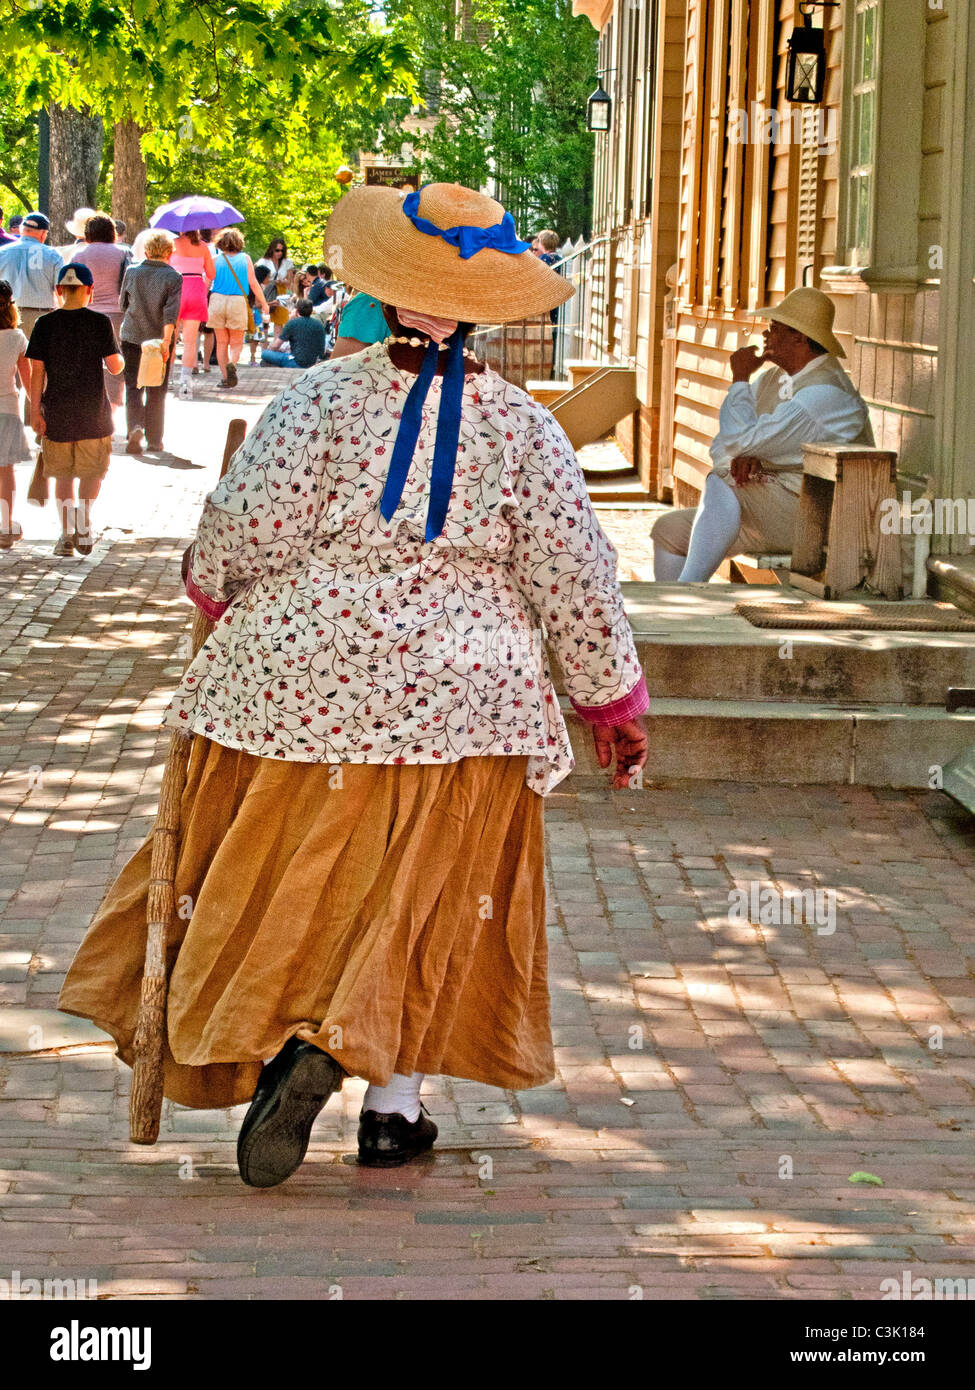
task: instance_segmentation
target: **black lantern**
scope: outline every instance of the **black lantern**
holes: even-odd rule
[[[597,88],[588,99],[586,123],[587,130],[591,132],[604,132],[610,130],[612,100],[599,81]]]
[[[810,10],[816,7],[825,7],[831,0],[808,0],[799,7],[804,19],[803,27],[793,30],[788,41],[788,53],[786,73],[786,98],[792,104],[821,104],[824,93],[827,67],[826,60],[825,37],[823,29],[813,26]]]

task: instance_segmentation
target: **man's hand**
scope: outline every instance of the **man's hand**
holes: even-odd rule
[[[648,738],[645,721],[643,716],[625,721],[617,726],[593,725],[593,735],[598,764],[602,768],[608,768],[611,764],[614,747],[616,754],[616,769],[612,784],[615,789],[624,789],[628,786],[633,772],[645,765],[648,753]]]
[[[747,382],[757,369],[769,360],[765,354],[760,354],[757,348],[752,345],[747,345],[736,350],[730,357],[730,364],[734,382]]]
[[[737,486],[742,486],[757,481],[764,481],[765,474],[762,460],[754,456],[741,455],[734,458],[730,464],[730,471],[732,479]]]
[[[43,414],[39,411],[31,411],[31,427],[37,438],[43,438],[46,432],[46,423]]]

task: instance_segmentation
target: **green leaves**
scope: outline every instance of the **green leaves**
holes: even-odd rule
[[[21,9],[0,29],[0,55],[7,59],[33,111],[51,101],[99,110],[110,121],[133,119],[156,130],[155,150],[175,154],[181,125],[190,117],[194,139],[204,139],[212,149],[230,147],[238,124],[257,114],[270,121],[269,144],[279,148],[288,135],[294,108],[322,113],[336,103],[378,106],[392,90],[409,90],[413,81],[410,54],[394,36],[380,33],[369,20],[365,0],[344,0],[333,6],[265,0],[234,4],[224,0],[47,0],[39,9]]]

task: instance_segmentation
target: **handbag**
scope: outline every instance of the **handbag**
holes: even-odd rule
[[[143,342],[141,347],[137,381],[137,389],[163,386],[166,374],[166,364],[162,358],[163,339],[148,339]]]
[[[248,320],[247,331],[250,335],[256,333],[256,321],[251,307],[245,291],[232,265],[230,258],[224,253],[220,253],[224,255],[226,263],[238,287],[244,295],[247,306]]]
[[[33,473],[27,494],[27,499],[31,504],[43,507],[47,502],[49,494],[49,481],[44,472],[43,445],[37,456]]]

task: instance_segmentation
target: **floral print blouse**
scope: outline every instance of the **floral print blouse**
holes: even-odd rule
[[[542,630],[557,651],[572,704],[591,723],[611,723],[647,709],[646,689],[616,578],[616,553],[598,526],[574,452],[550,413],[489,369],[467,379],[453,489],[443,533],[431,543],[423,540],[441,379],[435,377],[400,505],[388,523],[378,507],[401,412],[412,381],[379,345],[308,370],[270,403],[205,504],[192,552],[186,591],[215,622],[213,633],[189,666],[167,714],[167,723],[262,756],[309,762],[437,763],[478,755],[527,755],[527,785],[544,796],[574,768],[568,734],[551,679]]]

